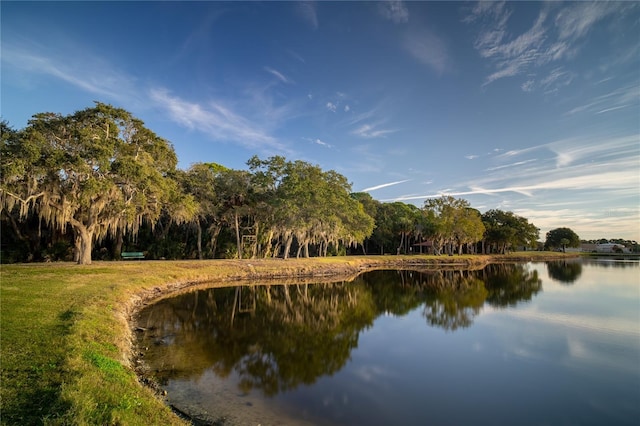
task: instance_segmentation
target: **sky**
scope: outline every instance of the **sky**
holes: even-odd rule
[[[278,155],[315,164],[346,176],[355,192],[365,191],[381,202],[401,201],[422,207],[426,199],[448,195],[465,199],[481,213],[493,208],[513,212],[539,227],[541,241],[549,230],[568,226],[583,239],[620,238],[640,241],[640,3],[636,2],[310,2],[0,2],[1,25],[0,116],[16,129],[24,128],[32,115],[42,112],[70,113],[93,106],[94,100],[124,108],[173,145],[182,170],[197,162],[215,162],[234,169],[247,169],[246,163],[254,154],[264,159]]]

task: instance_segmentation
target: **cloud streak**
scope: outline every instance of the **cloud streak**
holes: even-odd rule
[[[474,42],[474,47],[482,57],[493,63],[494,69],[485,79],[483,87],[501,79],[526,74],[535,75],[542,66],[575,56],[581,49],[581,42],[597,23],[616,13],[626,6],[611,2],[578,2],[565,5],[544,4],[540,12],[530,28],[519,34],[513,34],[508,29],[508,24],[512,15],[511,4],[503,2],[479,2],[463,20],[469,25],[479,25],[480,30]],[[538,83],[534,78],[530,78],[521,86],[524,91],[531,92],[537,84],[546,91],[556,90],[571,83],[574,77],[571,73],[557,68]],[[550,18],[550,11],[557,7],[561,9]]]
[[[390,134],[397,132],[397,130],[391,129],[379,129],[377,124],[363,124],[353,131],[352,134],[362,138],[370,139],[375,138],[383,138]]]
[[[149,93],[150,98],[166,111],[171,119],[182,126],[199,131],[206,134],[214,140],[232,142],[251,148],[263,148],[267,147],[281,149],[285,149],[280,143],[252,121],[234,111],[222,102],[213,100],[204,105],[187,101],[171,94],[165,89],[152,89]]]
[[[297,4],[297,10],[302,19],[310,25],[313,30],[317,30],[319,27],[319,22],[317,14],[317,7],[315,1],[305,0]]]
[[[409,20],[409,12],[404,2],[399,0],[392,0],[388,1],[378,2],[378,11],[384,18],[393,22],[396,24],[407,23]]]
[[[119,71],[104,59],[84,51],[81,62],[68,55],[39,53],[35,47],[3,45],[2,66],[10,66],[23,71],[30,76],[40,75],[61,80],[85,92],[90,93],[104,99],[114,100],[128,108],[141,108],[145,109],[157,107],[168,115],[170,119],[184,127],[206,134],[211,140],[230,142],[249,148],[275,150],[279,152],[289,152],[285,145],[279,142],[268,131],[292,116],[292,109],[288,105],[274,106],[270,97],[265,93],[266,89],[251,87],[244,101],[243,114],[229,103],[218,99],[198,103],[186,100],[162,88],[141,88],[134,76]],[[291,83],[290,79],[275,69],[267,67],[263,69],[284,83]],[[248,114],[258,111],[253,117]],[[83,49],[76,46],[75,51]]]
[[[362,192],[369,192],[384,188],[401,184],[410,181],[410,179],[406,179],[404,180],[403,180],[392,182],[382,184],[362,189]]]
[[[640,135],[633,134],[619,137],[586,137],[560,140],[526,149],[511,151],[498,156],[493,160],[510,162],[486,169],[487,174],[448,188],[427,193],[402,196],[384,201],[413,201],[450,195],[456,197],[499,197],[499,202],[493,201],[492,205],[507,209],[513,198],[510,194],[517,194],[525,197],[517,201],[520,210],[514,212],[528,218],[539,227],[548,229],[564,226],[579,230],[582,237],[597,238],[609,232],[618,232],[622,235],[628,234],[630,229],[637,229],[640,222],[640,181],[638,173],[640,162]],[[615,220],[612,220],[612,209],[620,204],[623,199],[638,207],[623,209],[615,212]],[[551,204],[559,207],[553,210],[547,209]],[[584,207],[576,206],[576,203],[582,203]]]
[[[81,55],[82,60],[77,60],[64,56],[55,56],[32,51],[28,48],[2,44],[2,62],[27,73],[43,75],[56,78],[87,92],[120,101],[136,101],[137,92],[134,88],[135,79],[131,76],[115,69],[103,60],[86,52]]]
[[[452,61],[447,48],[443,40],[432,32],[425,30],[408,32],[403,42],[403,48],[419,62],[426,66],[439,75],[450,69]]]
[[[292,83],[292,81],[280,72],[272,68],[265,66],[264,69],[267,72],[273,75],[279,80],[284,83]]]

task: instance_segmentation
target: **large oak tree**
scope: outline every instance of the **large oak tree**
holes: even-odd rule
[[[156,221],[164,207],[170,206],[171,214],[176,221],[186,220],[193,214],[194,204],[192,198],[182,196],[175,181],[171,176],[175,171],[177,158],[171,145],[148,129],[127,111],[97,102],[95,106],[66,116],[50,113],[37,114],[29,122],[27,127],[12,137],[2,140],[0,167],[0,209],[19,210],[21,217],[36,214],[50,225],[63,231],[71,227],[74,234],[76,259],[79,264],[91,264],[92,243],[96,240],[123,230],[136,233],[143,220]]]

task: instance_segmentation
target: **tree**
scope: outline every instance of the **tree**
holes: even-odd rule
[[[16,137],[3,142],[1,164],[0,205],[9,211],[18,208],[22,219],[34,213],[49,225],[64,232],[70,225],[74,234],[76,259],[79,264],[90,264],[93,242],[123,229],[135,234],[143,220],[156,221],[164,207],[172,205],[172,216],[178,221],[186,220],[193,214],[193,198],[183,196],[171,174],[175,170],[177,158],[171,145],[148,129],[127,111],[97,102],[94,107],[85,109],[68,116],[50,113],[36,114]]]
[[[464,245],[472,244],[480,240],[484,232],[484,226],[478,211],[470,207],[468,201],[448,196],[425,200],[423,211],[427,218],[429,223],[433,225],[430,231],[433,240],[435,253],[440,254],[440,247],[444,246],[448,254],[452,255],[456,247],[460,254]]]
[[[247,162],[253,172],[254,186],[261,209],[260,215],[268,228],[268,242],[275,241],[274,255],[280,251],[280,245],[284,244],[284,257],[288,258],[294,242],[298,243],[296,256],[303,255],[308,258],[311,249],[316,248],[318,255],[326,256],[330,244],[336,249],[340,244],[349,245],[361,244],[371,233],[374,225],[373,218],[366,214],[362,204],[350,195],[351,186],[345,177],[334,171],[323,171],[320,167],[300,160],[291,162],[278,155],[265,160],[254,157]]]
[[[236,254],[239,259],[243,258],[242,230],[243,226],[242,219],[251,214],[254,210],[251,205],[253,189],[251,181],[251,176],[249,172],[242,170],[234,170],[221,167],[216,176],[216,186],[215,191],[217,195],[220,208],[221,216],[226,223],[233,224],[236,238]]]
[[[549,249],[550,248],[561,248],[565,250],[567,246],[570,247],[579,247],[581,243],[579,236],[572,230],[569,228],[563,227],[561,228],[557,228],[550,231],[546,234],[546,238],[545,247]]]
[[[374,218],[374,228],[371,233],[375,232],[375,228],[377,227],[376,219],[381,203],[373,198],[369,193],[363,192],[359,192],[357,193],[352,193],[351,197],[358,201],[362,206],[364,211],[369,217]],[[363,249],[363,254],[367,254],[368,250],[367,243],[370,239],[369,237],[365,239],[362,245]]]
[[[394,234],[395,208],[394,203],[381,203],[377,210],[375,218],[375,226],[370,240],[375,244],[379,246],[381,255],[385,253],[385,246],[389,251],[392,244],[393,244]]]
[[[486,230],[484,234],[483,244],[487,243],[500,253],[504,254],[507,249],[518,246],[531,247],[536,245],[539,234],[539,229],[534,225],[529,223],[527,219],[516,215],[512,212],[507,212],[493,208],[482,215],[482,220],[485,226]]]
[[[198,203],[198,207],[192,221],[196,228],[197,232],[197,238],[196,242],[198,255],[198,259],[203,259],[202,239],[203,227],[207,227],[211,236],[210,241],[212,248],[212,254],[215,255],[215,241],[220,230],[219,221],[220,223],[219,213],[220,209],[219,198],[216,193],[216,181],[222,166],[211,163],[195,163],[185,172],[179,173],[179,180],[185,193],[193,196]]]
[[[469,253],[473,251],[472,247],[477,242],[481,240],[485,231],[485,227],[481,219],[481,215],[479,211],[472,208],[468,207],[459,211],[455,226],[455,234],[458,244],[458,254],[461,254],[464,246],[467,246],[467,252]]]

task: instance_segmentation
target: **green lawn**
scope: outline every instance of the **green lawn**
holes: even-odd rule
[[[150,389],[141,385],[130,366],[131,334],[129,318],[140,300],[198,282],[213,281],[223,285],[231,280],[294,276],[299,277],[342,273],[351,274],[373,267],[398,266],[398,262],[463,263],[479,266],[491,259],[484,256],[439,257],[421,256],[370,256],[280,260],[276,259],[263,260],[157,261],[100,262],[82,266],[68,263],[13,265],[0,265],[0,423],[5,424],[87,424],[91,425],[118,424],[130,425],[151,424],[184,424]],[[514,260],[522,257],[514,255],[505,258]],[[536,256],[530,251],[526,256]]]

